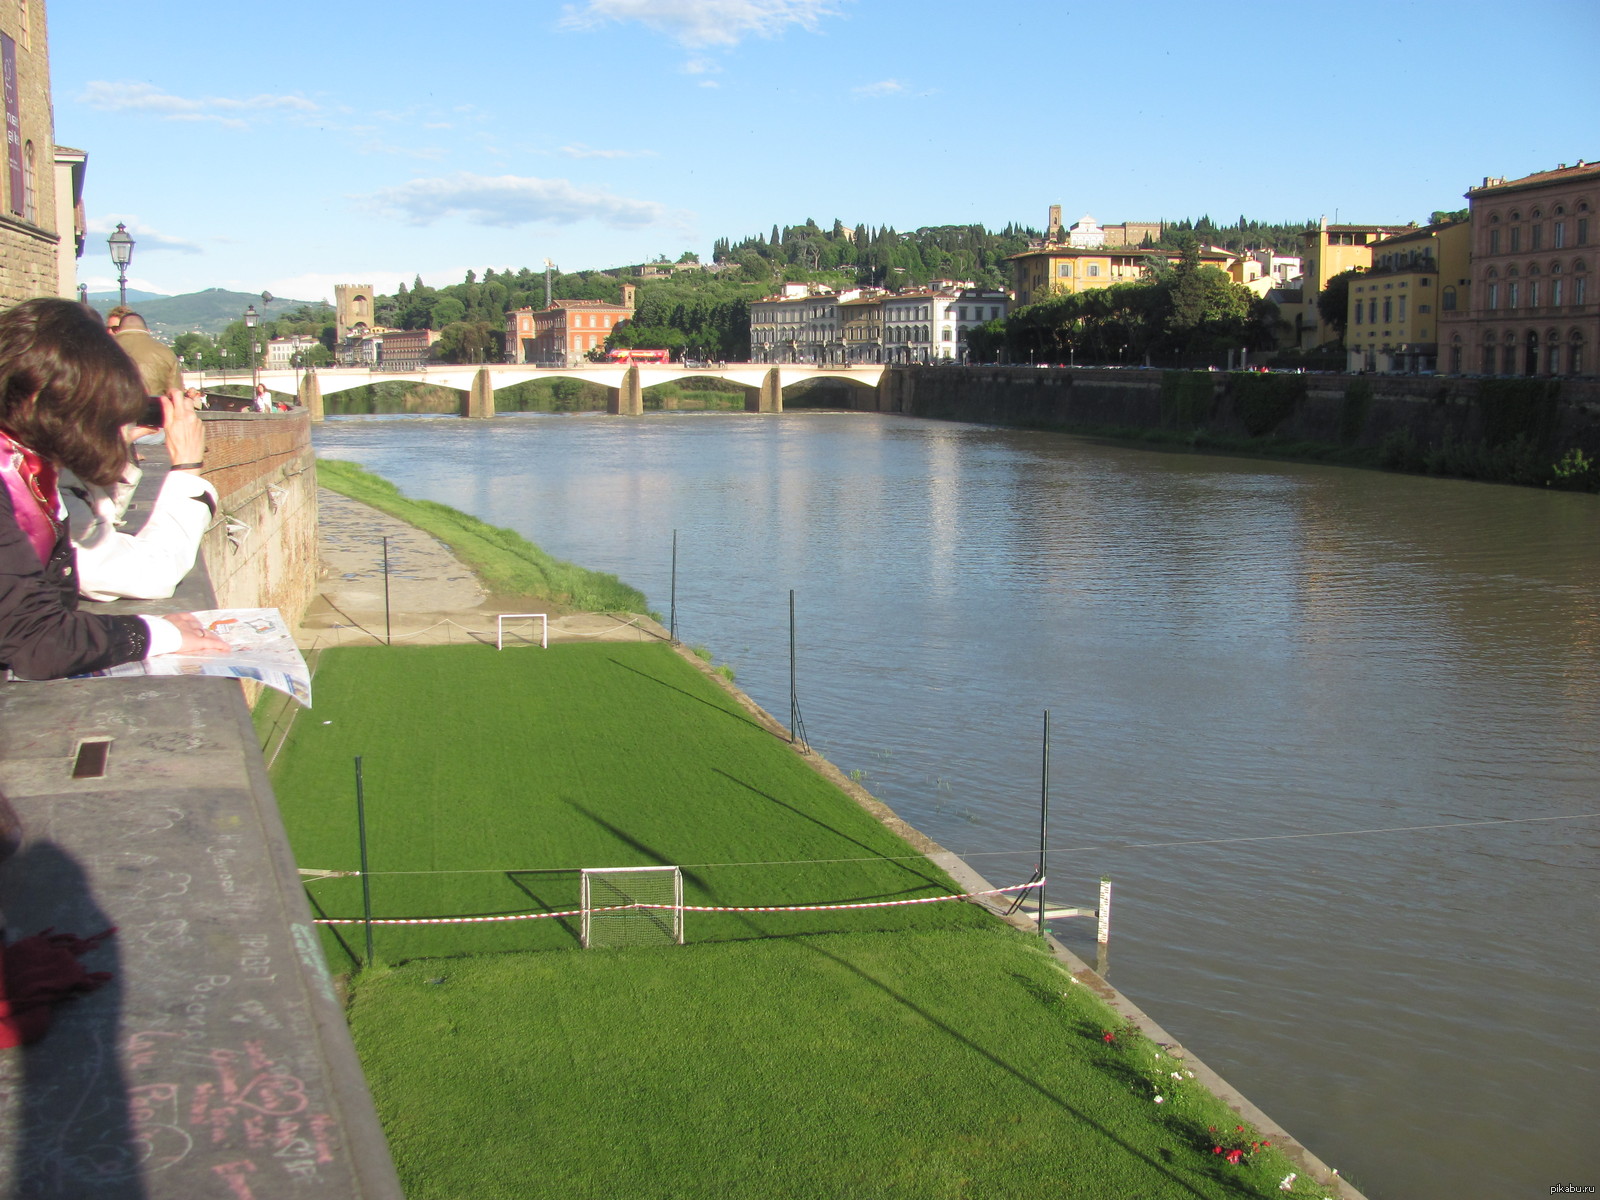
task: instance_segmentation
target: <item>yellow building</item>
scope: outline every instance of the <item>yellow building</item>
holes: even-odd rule
[[[1349,370],[1394,373],[1432,372],[1438,369],[1439,324],[1442,310],[1462,304],[1462,282],[1468,278],[1470,223],[1463,221],[1425,226],[1367,245],[1372,266],[1351,281],[1347,306],[1346,344]]]
[[[1151,262],[1163,260],[1174,265],[1182,258],[1178,251],[1141,249],[1126,247],[1074,248],[1067,246],[1047,244],[1011,256],[1013,287],[1018,307],[1040,302],[1052,295],[1076,293],[1144,279]],[[1226,270],[1235,256],[1223,251],[1208,248],[1200,253],[1201,264]]]
[[[1284,317],[1294,323],[1296,343],[1303,349],[1310,349],[1337,340],[1337,330],[1321,322],[1317,301],[1330,278],[1347,270],[1369,268],[1372,263],[1372,246],[1381,240],[1416,230],[1416,225],[1395,226],[1327,224],[1325,217],[1316,227],[1305,230],[1302,235],[1302,302],[1293,306],[1280,306]]]

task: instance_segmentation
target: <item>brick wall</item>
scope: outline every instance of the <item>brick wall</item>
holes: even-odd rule
[[[277,607],[291,623],[297,623],[313,594],[318,570],[315,465],[311,447],[309,414],[302,410],[291,413],[204,413],[207,438],[204,473],[219,490],[221,514],[247,527],[242,531],[219,520],[202,541],[201,553],[211,578],[219,607]]]

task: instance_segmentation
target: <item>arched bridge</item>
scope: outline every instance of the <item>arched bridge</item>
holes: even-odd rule
[[[610,389],[609,413],[633,416],[642,413],[644,388],[690,378],[720,378],[756,389],[757,395],[746,402],[746,412],[776,413],[783,411],[782,389],[810,379],[833,378],[851,381],[876,389],[885,369],[882,365],[819,367],[796,365],[741,364],[713,367],[688,367],[672,364],[598,364],[564,368],[497,364],[478,366],[439,365],[400,370],[372,367],[258,370],[253,377],[277,392],[295,392],[314,420],[323,419],[322,397],[368,384],[386,382],[423,383],[463,391],[462,417],[493,417],[495,391],[534,379],[572,378],[598,383]],[[186,373],[185,386],[243,382],[242,372]]]

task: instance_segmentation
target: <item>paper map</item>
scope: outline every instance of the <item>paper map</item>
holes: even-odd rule
[[[308,708],[312,705],[309,669],[280,612],[273,608],[199,610],[194,614],[202,624],[228,642],[231,648],[228,653],[167,654],[90,673],[89,677],[167,676],[193,675],[250,679],[284,692]]]

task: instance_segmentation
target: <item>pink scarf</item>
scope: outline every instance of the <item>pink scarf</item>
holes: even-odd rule
[[[17,523],[28,538],[42,565],[47,564],[58,537],[56,513],[59,509],[56,467],[0,430],[0,475],[9,494]]]

